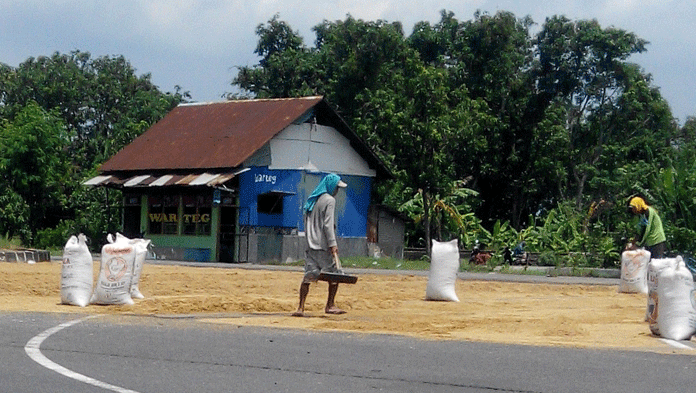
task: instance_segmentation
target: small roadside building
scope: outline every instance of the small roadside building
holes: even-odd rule
[[[86,181],[85,185],[121,189],[123,194],[122,231],[126,236],[151,238],[155,258],[197,261],[245,262],[288,262],[304,258],[303,204],[323,176],[328,172],[338,173],[349,186],[337,195],[337,234],[342,255],[367,255],[379,248],[379,220],[370,219],[390,213],[370,203],[375,180],[392,177],[385,165],[347,125],[322,97],[317,97],[248,100],[180,105],[102,165],[97,176]],[[403,251],[403,222],[395,216],[384,249],[398,257]]]

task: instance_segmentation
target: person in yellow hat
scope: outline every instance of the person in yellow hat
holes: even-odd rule
[[[652,207],[648,206],[644,199],[639,196],[635,196],[629,199],[629,208],[631,212],[639,217],[638,226],[638,233],[639,235],[634,244],[640,247],[645,247],[651,254],[651,258],[664,258],[665,254],[666,237],[664,231],[662,223],[657,211]]]

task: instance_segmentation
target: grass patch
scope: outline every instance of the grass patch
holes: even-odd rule
[[[460,259],[460,271],[464,272],[479,273],[487,273],[493,271],[492,267],[486,264],[477,264],[471,263],[466,259]]]
[[[5,236],[0,236],[0,249],[5,249],[14,250],[22,248],[22,245],[20,240],[16,237],[12,238],[8,238],[7,235],[3,235]]]
[[[590,268],[567,268],[545,269],[531,267],[525,270],[522,266],[498,265],[493,261],[488,264],[477,264],[469,263],[468,259],[460,259],[460,272],[479,273],[488,273],[495,272],[501,274],[523,275],[536,276],[567,276],[590,277],[607,277],[607,275]],[[427,259],[417,260],[403,260],[386,257],[382,258],[378,258],[358,256],[342,257],[341,259],[342,267],[347,268],[398,270],[429,271],[431,262]],[[291,266],[303,266],[305,261],[302,260],[287,264]]]
[[[383,269],[390,270],[430,270],[430,263],[426,260],[405,260],[390,258],[389,257],[376,259],[378,258],[355,256],[341,257],[341,264],[343,268]],[[304,266],[304,259],[286,264],[289,266]]]
[[[368,268],[394,270],[429,270],[431,264],[426,260],[404,260],[391,258],[387,257],[378,259],[369,257],[354,257],[348,257],[340,259],[344,268]]]
[[[548,269],[542,269],[528,268],[526,269],[522,266],[517,266],[503,265],[498,269],[496,271],[497,273],[506,274],[522,275],[537,276],[548,276]]]

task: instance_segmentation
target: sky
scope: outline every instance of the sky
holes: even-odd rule
[[[315,38],[311,28],[325,21],[345,20],[347,15],[367,21],[401,22],[406,35],[410,34],[414,24],[423,21],[437,24],[442,10],[452,11],[459,21],[471,20],[477,10],[491,14],[501,11],[510,11],[518,17],[530,16],[540,26],[548,16],[563,15],[573,20],[595,19],[604,27],[613,26],[633,33],[649,42],[648,51],[631,57],[630,61],[636,63],[653,76],[653,82],[670,105],[674,116],[683,124],[687,117],[696,115],[696,2],[680,0],[527,0],[505,1],[463,0],[179,0],[0,0],[0,62],[15,67],[30,57],[49,56],[56,52],[67,53],[76,50],[91,53],[92,57],[124,55],[139,75],[148,74],[161,91],[174,92],[177,86],[191,94],[193,102],[222,101],[225,93],[236,91],[231,85],[239,66],[254,66],[260,59],[253,53],[258,40],[255,29],[277,15],[302,36],[307,46],[313,46]]]

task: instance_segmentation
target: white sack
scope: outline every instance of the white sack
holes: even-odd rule
[[[440,242],[433,240],[431,258],[431,263],[426,291],[426,300],[432,300],[459,301],[455,291],[455,284],[460,264],[459,257],[458,240],[456,239],[447,242]]]
[[[648,265],[647,279],[648,285],[648,289],[646,311],[645,320],[650,324],[654,334],[659,335],[659,328],[657,324],[656,318],[658,314],[658,301],[657,297],[658,279],[658,275],[661,270],[668,268],[675,269],[681,257],[671,258],[651,259]]]
[[[648,264],[650,260],[650,252],[644,249],[624,251],[621,256],[621,277],[618,291],[622,293],[648,293],[647,272]]]
[[[150,240],[146,239],[134,239],[131,241],[135,248],[135,254],[133,270],[133,274],[130,291],[132,298],[140,299],[144,299],[144,295],[139,291],[139,282],[147,254]]]
[[[83,307],[88,306],[93,289],[93,259],[86,244],[86,239],[85,235],[81,234],[78,236],[71,236],[64,247],[63,254],[61,272],[61,303]]]
[[[135,254],[135,247],[127,240],[117,240],[113,243],[107,244],[102,247],[100,270],[97,283],[91,302],[97,304],[134,304],[130,292]]]
[[[675,269],[669,268],[661,270],[658,274],[658,289],[657,287],[659,309],[656,318],[659,329],[659,335],[664,338],[675,340],[688,340],[696,331],[696,311],[692,302],[694,286],[693,277],[681,259]]]
[[[133,265],[130,293],[132,298],[140,299],[144,299],[144,295],[139,291],[139,282],[145,260],[147,256],[148,248],[151,241],[147,239],[130,239],[118,232],[114,235],[110,234],[107,235],[107,240],[109,243],[113,243],[117,241],[123,241],[128,242],[135,247],[135,255]]]

